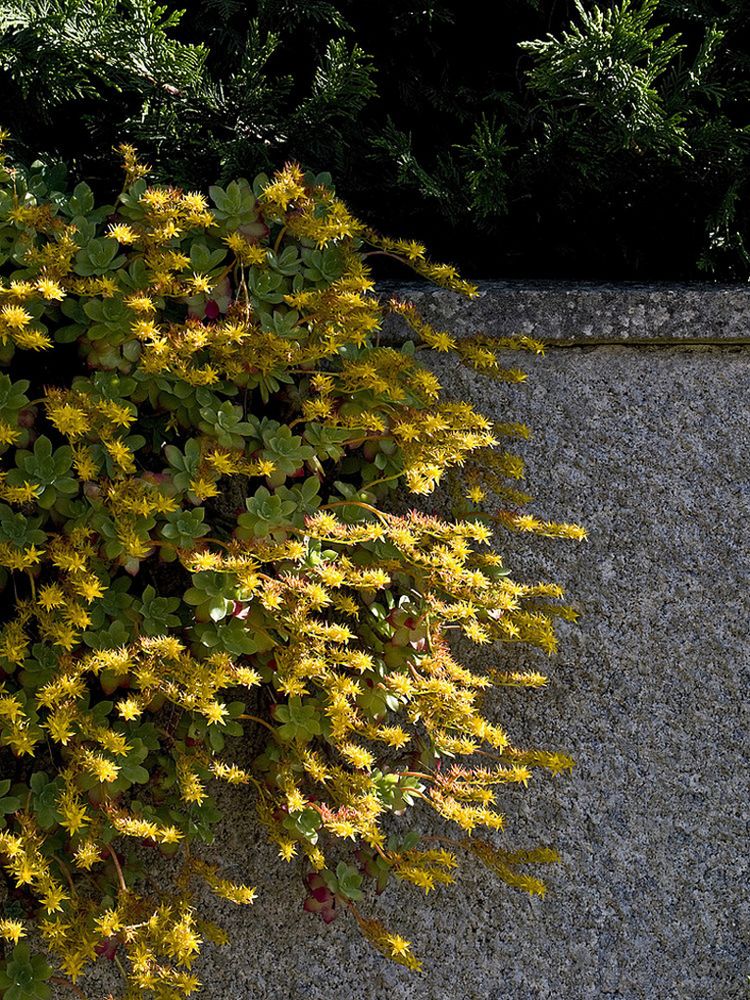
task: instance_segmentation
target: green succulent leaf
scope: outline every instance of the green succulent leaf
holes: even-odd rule
[[[319,710],[313,703],[304,703],[300,697],[295,696],[290,698],[287,704],[278,705],[275,712],[276,721],[282,723],[276,731],[281,739],[287,741],[301,743],[309,742],[314,736],[320,735],[322,731]]]

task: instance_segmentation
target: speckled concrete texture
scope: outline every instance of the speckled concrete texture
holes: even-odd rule
[[[500,884],[483,869],[467,864],[454,887],[424,897],[404,885],[388,891],[373,907],[391,927],[411,938],[426,967],[418,976],[385,962],[344,918],[327,927],[303,911],[300,870],[277,860],[241,790],[222,793],[229,817],[213,853],[232,876],[259,885],[259,899],[250,910],[209,903],[232,937],[227,948],[208,948],[198,968],[211,1000],[745,1000],[750,966],[748,711],[750,579],[750,348],[635,346],[626,338],[621,346],[551,348],[544,358],[525,362],[531,379],[520,387],[499,386],[446,362],[441,375],[449,391],[471,398],[490,417],[529,422],[536,434],[523,448],[536,513],[586,524],[591,538],[584,544],[508,538],[508,561],[520,579],[558,579],[584,614],[578,626],[563,626],[560,653],[552,659],[518,649],[479,653],[490,662],[531,666],[550,672],[548,689],[498,695],[491,710],[518,744],[566,749],[578,762],[571,777],[537,778],[529,788],[504,793],[507,846],[552,843],[561,851],[564,863],[547,870],[548,896],[533,900]],[[495,332],[511,332],[522,313],[536,336],[572,330],[591,324],[594,338],[597,307],[582,290],[552,290],[508,316],[495,299]],[[629,289],[609,290],[610,307],[601,314],[607,340],[624,334],[616,316],[640,316],[638,338],[651,339],[654,310],[631,302]],[[690,300],[696,339],[720,335],[708,288]],[[750,293],[737,288],[724,301],[722,319],[739,337],[750,314]],[[676,296],[669,337],[678,337],[680,301]],[[560,301],[580,303],[562,316]]]

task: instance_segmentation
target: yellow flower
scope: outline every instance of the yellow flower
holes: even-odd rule
[[[143,713],[144,707],[137,696],[132,695],[120,700],[117,704],[117,710],[120,717],[127,721],[131,721],[139,717]]]
[[[0,311],[0,320],[8,327],[12,330],[22,330],[32,321],[32,316],[23,307],[11,305],[4,305]]]
[[[47,278],[42,278],[36,283],[36,288],[46,300],[61,301],[65,298],[65,293],[59,284]]]
[[[220,724],[228,715],[228,710],[225,704],[218,702],[210,702],[201,709],[202,714],[208,719],[210,724]]]
[[[468,488],[466,492],[466,497],[475,503],[479,503],[486,498],[486,493],[480,486],[475,485]]]
[[[388,934],[386,940],[393,956],[406,956],[410,950],[410,942],[399,935],[393,934]]]
[[[61,959],[61,967],[64,973],[75,983],[82,973],[89,959],[84,951],[73,951],[67,950]]]
[[[288,164],[284,169],[276,173],[273,181],[268,184],[261,195],[260,200],[271,208],[284,213],[292,202],[305,196],[304,176],[299,166],[295,164]]]
[[[248,687],[255,687],[261,683],[261,676],[256,670],[246,667],[239,667],[236,671],[236,680],[238,684]]]
[[[119,774],[120,768],[108,759],[100,756],[89,751],[84,754],[84,763],[88,770],[102,783],[110,783],[116,780]]]
[[[102,936],[106,938],[118,933],[124,926],[122,919],[117,909],[108,909],[96,919],[95,924]]]
[[[207,275],[194,273],[188,282],[194,294],[206,294],[210,292],[213,285],[212,281]]]
[[[121,439],[116,439],[103,442],[111,458],[119,468],[126,472],[135,472],[135,465],[133,455]]]
[[[112,238],[125,245],[132,244],[137,238],[137,234],[133,231],[131,227],[123,223],[119,223],[110,226],[105,236]]]
[[[22,348],[30,350],[45,350],[52,346],[52,341],[48,336],[39,330],[30,330],[24,329],[15,331],[14,339],[17,345]]]
[[[81,578],[75,579],[73,585],[76,592],[87,601],[92,601],[104,595],[106,589],[99,579],[92,574]]]
[[[183,836],[182,832],[174,826],[161,827],[158,834],[158,839],[165,844],[178,843]]]
[[[18,441],[21,436],[21,431],[16,427],[3,420],[0,420],[0,444],[9,445]]]
[[[25,937],[25,931],[21,922],[17,920],[7,919],[2,919],[0,922],[0,937],[14,944],[18,943],[21,937]]]
[[[69,898],[62,886],[51,884],[42,897],[42,903],[47,914],[58,912],[62,912],[63,908],[61,904]]]
[[[145,295],[134,295],[124,300],[124,304],[137,313],[146,313],[148,314],[156,312],[156,306],[151,298]]]
[[[48,416],[50,420],[60,433],[71,438],[80,437],[90,429],[90,420],[84,411],[68,403],[60,405],[48,405]]]
[[[284,861],[289,862],[296,856],[297,852],[296,845],[291,841],[283,841],[279,847],[279,855]]]
[[[84,446],[74,446],[74,452],[73,463],[76,471],[80,479],[84,481],[93,481],[98,475],[98,467],[90,450]]]
[[[22,485],[15,487],[2,486],[2,493],[3,497],[12,503],[27,503],[37,498],[42,493],[42,488],[39,484],[25,480]]]
[[[207,794],[197,775],[191,771],[184,769],[178,769],[178,776],[181,794],[184,801],[190,803],[195,803],[199,805],[207,798]]]
[[[204,195],[199,192],[188,192],[182,195],[182,207],[189,212],[198,214],[205,213],[208,209],[208,203]]]
[[[65,792],[58,803],[58,808],[63,818],[59,823],[72,836],[89,823],[86,807],[82,805],[73,793]]]
[[[101,849],[94,841],[88,840],[81,843],[77,849],[74,856],[74,861],[77,867],[86,870],[90,870],[93,865],[101,860]]]
[[[345,758],[350,763],[355,767],[360,769],[371,768],[374,766],[375,758],[370,752],[363,748],[351,743],[343,744],[338,747],[339,751]]]
[[[205,477],[200,477],[190,482],[190,489],[199,500],[205,500],[219,495],[220,492],[215,482]]]
[[[217,553],[209,550],[205,550],[200,552],[192,553],[190,559],[190,566],[191,572],[200,572],[206,570],[213,570],[221,566],[222,561],[221,556]]]

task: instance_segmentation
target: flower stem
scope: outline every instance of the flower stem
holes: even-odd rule
[[[123,872],[119,861],[115,852],[110,845],[107,845],[107,850],[114,864],[117,874],[120,887],[123,892],[127,893],[129,891],[125,881]]]

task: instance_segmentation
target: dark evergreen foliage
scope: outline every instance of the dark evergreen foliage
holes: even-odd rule
[[[464,247],[460,265],[474,275],[597,278],[746,278],[750,269],[747,178],[750,165],[750,7],[745,0],[629,0],[576,3],[547,0],[511,0],[496,7],[503,26],[497,29],[486,1],[391,0],[369,5],[353,0],[194,0],[180,18],[178,0],[167,9],[151,0],[0,0],[0,124],[11,130],[23,153],[66,158],[75,173],[106,180],[111,147],[122,139],[136,143],[162,179],[197,188],[217,176],[252,175],[292,157],[314,171],[331,170],[343,195],[376,226],[425,238],[436,255]]]

